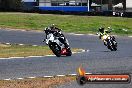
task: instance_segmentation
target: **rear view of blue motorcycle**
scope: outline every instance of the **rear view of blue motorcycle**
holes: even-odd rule
[[[72,52],[69,46],[69,42],[68,41],[62,33],[61,30],[55,27],[46,27],[48,28],[44,28],[46,29],[44,30],[46,34],[46,38],[45,41],[46,43],[52,51],[57,57],[61,57],[63,55],[67,56],[71,56],[72,54]]]

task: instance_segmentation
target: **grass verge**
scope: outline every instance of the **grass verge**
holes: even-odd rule
[[[53,54],[51,50],[50,50],[48,46],[36,46],[22,45],[24,46],[16,45],[8,45],[0,44],[0,58],[16,57],[20,57],[33,56],[42,56],[49,55]],[[77,52],[81,50],[82,49],[74,49],[76,48],[72,49],[73,52]]]
[[[0,88],[53,88],[57,86],[65,83],[70,82],[75,80],[75,77],[56,77],[54,78],[40,78],[30,79],[18,80],[4,81],[0,81]]]
[[[50,24],[56,24],[66,32],[83,33],[96,33],[98,28],[101,26],[107,27],[110,26],[115,30],[113,30],[114,34],[128,34],[126,35],[132,34],[132,27],[131,22],[132,24],[132,18],[113,17],[97,16],[84,16],[66,15],[58,15],[44,14],[40,14],[32,13],[34,14],[28,13],[5,13],[1,12],[0,15],[0,27],[7,28],[16,28],[20,29],[35,30],[40,30],[44,29],[44,27],[48,26]]]

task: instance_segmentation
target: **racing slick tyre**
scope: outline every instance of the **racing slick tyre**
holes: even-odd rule
[[[62,56],[61,55],[61,50],[58,44],[52,44],[48,46],[50,47],[50,48],[54,54],[58,57]]]
[[[72,54],[72,52],[70,48],[69,49],[68,47],[66,56],[71,56]]]
[[[111,50],[112,52],[113,50],[113,48],[110,48],[113,46],[108,46],[107,48]]]
[[[115,51],[117,51],[117,48],[114,44],[113,49]]]
[[[109,45],[106,47],[112,51],[114,51],[113,42],[112,40],[107,40],[107,44]]]
[[[116,41],[112,41],[112,45],[113,51],[117,51],[117,45]]]

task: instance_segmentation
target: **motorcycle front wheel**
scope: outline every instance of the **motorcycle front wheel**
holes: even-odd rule
[[[111,41],[111,42],[109,42],[108,48],[112,51],[116,51],[117,49],[117,44],[116,46],[112,40]],[[112,43],[112,45],[110,45],[110,43]]]
[[[53,44],[48,46],[50,47],[50,48],[54,54],[58,57],[62,56],[61,55],[61,50],[58,44]]]

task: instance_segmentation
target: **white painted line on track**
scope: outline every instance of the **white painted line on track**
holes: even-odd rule
[[[89,35],[93,36],[97,36],[99,35],[91,34],[79,34],[73,33],[69,33],[67,34],[74,35],[80,36],[85,35]]]
[[[68,74],[68,76],[77,76],[77,74]]]
[[[25,32],[27,30],[21,30],[19,31],[24,31]]]
[[[51,57],[56,55],[44,55],[47,56],[51,56]]]
[[[78,52],[73,52],[71,53],[76,54]]]
[[[16,78],[19,80],[23,80],[25,78]]]
[[[92,34],[88,34],[87,35],[93,36],[97,36],[99,35]]]
[[[67,34],[73,35],[76,33],[69,33]]]
[[[8,79],[3,79],[7,81],[12,80],[10,78]]]
[[[26,58],[24,57],[9,57],[9,59],[13,59],[22,58]]]
[[[87,49],[89,50],[83,50],[85,49],[81,50],[80,52],[72,52],[73,54],[80,53],[89,52],[91,50]]]
[[[37,45],[31,45],[34,46],[39,46]]]
[[[114,36],[118,36],[116,35],[111,35]]]
[[[93,73],[84,73],[87,75],[91,74]]]
[[[0,58],[0,60],[9,59],[11,58]]]
[[[28,77],[26,78],[32,79],[37,78],[35,76],[33,77]]]
[[[66,75],[55,75],[58,77],[64,77]]]
[[[72,35],[83,36],[81,35],[85,35],[88,36],[86,35],[93,36],[99,36],[95,34],[80,34],[72,33],[68,33],[68,34]]]
[[[45,78],[53,78],[55,76],[42,76]]]
[[[83,53],[83,50],[79,52],[72,52],[73,54],[82,53]]]
[[[40,77],[34,76],[22,78],[16,78],[17,81],[18,80],[28,79],[41,78],[49,78],[60,77],[73,76],[77,76],[79,74],[70,74],[66,75],[59,75],[49,76],[45,76],[41,77],[39,76]],[[15,79],[14,79],[8,78],[10,79],[2,79],[7,81],[11,80],[15,80]],[[93,73],[84,73],[87,75],[91,74]]]
[[[0,58],[1,59],[13,59],[26,58],[37,58],[49,56],[56,56],[54,55],[46,55],[44,56],[33,56],[21,57],[12,57],[4,58]]]
[[[6,43],[4,44],[10,45],[10,43]]]
[[[46,56],[29,56],[25,57],[12,57],[4,58],[0,58],[1,59],[13,59],[26,58],[35,58],[44,57]]]
[[[34,58],[32,57],[36,58],[39,57],[37,58],[42,57],[47,57],[45,56],[50,57],[57,56],[55,55],[46,55],[44,56],[32,56],[20,57],[12,57],[4,58],[0,58],[1,59],[10,59],[23,58]],[[79,52],[71,52],[74,54],[78,53],[89,52],[89,50],[83,50]],[[3,43],[6,44],[10,45],[12,43]],[[83,34],[75,34],[78,35],[85,35]],[[20,45],[25,45],[23,44],[17,44]],[[34,46],[39,46],[37,45],[31,45]],[[73,34],[75,33],[71,33],[69,34]]]
[[[33,56],[21,57],[12,57],[4,58],[0,58],[1,59],[13,59],[26,58],[35,58],[48,57],[53,57],[57,55],[46,55],[44,56]],[[71,52],[74,54],[78,53],[89,52],[91,50],[82,50],[79,52]]]
[[[86,34],[73,34],[76,35],[81,36]]]
[[[19,44],[17,45],[23,46],[25,44]]]
[[[26,57],[11,57],[7,58],[0,58],[1,59],[15,59],[24,58]]]
[[[128,37],[132,37],[132,36],[128,36]]]
[[[93,34],[87,34],[90,35],[95,35]]]
[[[31,57],[35,58],[40,57],[45,57],[43,56],[27,56],[27,58],[33,58]]]
[[[77,36],[86,35],[95,36],[99,36],[95,34],[79,34],[73,33],[69,33],[67,34],[74,35],[79,35]],[[114,36],[119,36],[117,35],[111,35]],[[132,36],[128,36],[128,37],[132,37]]]

